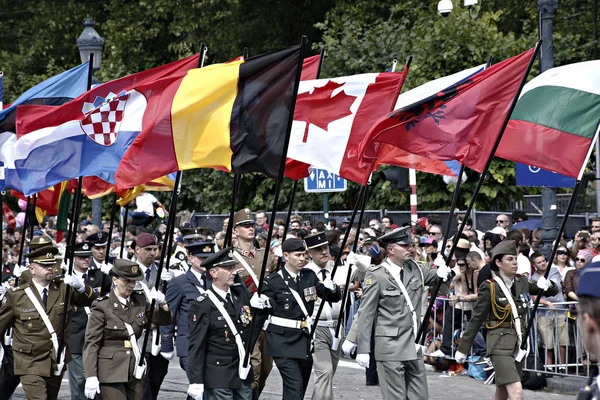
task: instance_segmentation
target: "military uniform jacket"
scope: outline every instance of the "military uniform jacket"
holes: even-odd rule
[[[488,326],[486,344],[488,356],[497,355],[514,356],[518,343],[518,338],[513,323],[512,312],[508,306],[508,317],[501,323],[492,313],[492,302],[501,307],[507,307],[509,303],[499,285],[494,280],[485,280],[478,290],[478,298],[473,310],[471,320],[465,330],[458,350],[464,354],[468,354],[474,339],[483,322],[487,320]],[[513,296],[513,300],[518,310],[523,334],[525,334],[529,294],[537,295],[539,289],[534,282],[529,282],[526,277],[516,274],[513,284],[515,290]],[[554,284],[543,294],[547,296],[558,294],[558,288]],[[492,300],[492,286],[494,296]]]
[[[336,285],[340,288],[340,301],[337,302],[327,302],[327,306],[331,311],[331,316],[332,320],[337,321],[340,313],[341,303],[341,298],[343,298],[345,285],[349,266],[346,264],[339,265],[333,278],[330,276],[333,269],[334,262],[330,260],[324,268],[328,271],[326,276],[332,279]],[[318,278],[322,280],[321,268],[313,262],[311,262],[304,267],[313,271],[314,271]],[[321,300],[320,298],[315,301],[312,316],[314,318],[320,306]],[[328,317],[324,307],[324,309],[320,316],[320,321],[327,321]],[[331,303],[331,306],[328,304]]]
[[[278,273],[272,273],[264,280],[264,288],[262,293],[269,297],[272,308],[267,310],[274,316],[295,320],[306,320],[305,315],[290,291],[290,287],[297,291],[303,301],[309,315],[313,314],[316,299],[320,298],[335,302],[339,301],[341,297],[339,286],[333,293],[325,287],[312,270],[305,268],[298,273],[299,279],[298,285],[292,278],[287,269],[283,267],[282,272],[283,277]],[[270,323],[267,328],[267,351],[270,356],[303,359],[309,359],[311,355],[310,349],[311,345],[310,334],[311,326],[306,329],[299,329],[283,327]]]
[[[72,354],[82,354],[88,317],[85,307],[74,306],[70,329],[70,338],[69,347]],[[108,294],[111,288],[112,284],[111,278],[100,270],[87,270],[85,283],[91,287],[94,292],[99,296]]]
[[[125,321],[131,325],[137,339],[139,339],[147,322],[150,305],[143,294],[132,294],[129,299],[130,305],[126,311],[115,294],[112,289],[109,294],[100,298],[92,304],[89,318],[85,334],[85,341],[83,351],[83,360],[85,377],[97,376],[101,383],[117,383],[128,382],[132,379],[135,363],[135,357],[132,349],[125,345],[125,341],[129,341],[130,337],[125,326]],[[171,312],[163,310],[160,306],[155,308],[153,316],[153,324],[164,325],[171,323]]]
[[[14,274],[13,273],[16,263],[12,262],[8,262],[2,266],[1,276],[1,280],[0,282],[3,283],[8,281],[10,284],[10,286],[14,286],[15,278],[16,278]]]
[[[263,262],[265,254],[264,249],[257,249],[255,248],[249,252],[238,248],[234,248],[234,251],[244,259],[253,270],[257,277],[260,277]],[[238,275],[245,284],[248,289],[253,293],[257,289],[253,279],[247,271],[243,268],[239,271]],[[277,265],[277,259],[269,255],[266,267],[268,273],[275,272]]]
[[[188,375],[190,384],[204,384],[205,390],[209,389],[228,388],[233,389],[241,387],[242,382],[238,375],[239,355],[235,339],[225,319],[207,295],[200,295],[190,306],[188,315],[189,333],[189,360]],[[260,329],[255,329],[254,337],[250,338],[250,328],[251,318],[257,318],[256,327],[260,327],[264,323],[265,315],[257,312],[251,316],[249,291],[241,284],[237,284],[230,288],[233,305],[233,310],[228,310],[223,298],[222,303],[228,312],[242,338],[244,345],[251,339],[253,344],[260,333]],[[254,376],[250,372],[245,382],[252,382]],[[211,288],[212,292],[221,300],[220,296]],[[253,345],[248,348],[252,349]]]
[[[413,321],[411,313],[397,282],[387,270],[381,265],[377,265],[368,270],[365,277],[363,293],[359,310],[360,318],[357,340],[359,354],[368,354],[371,349],[371,334],[375,334],[375,360],[380,361],[405,361],[418,359],[414,344]],[[403,264],[403,283],[410,298],[417,315],[417,322],[421,322],[421,304],[423,292],[423,286],[434,286],[438,279],[436,269],[426,268],[409,259]]]
[[[207,280],[205,275],[202,283],[200,283],[190,268],[186,273],[171,280],[167,286],[166,295],[166,300],[173,316],[171,325],[160,326],[161,338],[161,352],[173,352],[173,339],[176,325],[177,327],[177,335],[176,339],[177,355],[180,357],[188,357],[188,338],[189,334],[188,319],[188,313],[191,303],[195,302],[200,294],[198,287],[206,290],[207,286]]]
[[[33,284],[24,284],[8,291],[2,301],[0,309],[0,336],[3,336],[7,329],[14,324],[13,335],[14,370],[15,375],[32,374],[45,377],[53,377],[53,370],[56,363],[51,336],[35,307],[25,292],[26,287],[31,287],[33,293],[43,306],[41,295]],[[69,344],[69,327],[73,306],[88,306],[97,298],[97,294],[87,285],[83,294],[78,292],[62,282],[50,282],[47,298],[46,313],[55,330],[60,343],[63,332],[65,332],[64,343]],[[68,308],[67,325],[63,331],[64,299],[67,290],[71,290]],[[71,359],[71,355],[67,345],[66,347],[65,360],[67,364]]]

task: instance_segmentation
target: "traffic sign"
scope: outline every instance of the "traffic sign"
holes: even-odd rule
[[[347,184],[346,180],[337,175],[323,169],[311,168],[310,175],[306,178],[304,178],[304,186],[305,192],[314,193],[318,193],[339,192],[347,190]]]
[[[516,180],[517,186],[525,186],[534,187],[545,186],[557,188],[559,187],[568,188],[573,188],[575,185],[575,178],[574,178],[559,174],[533,166],[525,164],[516,163]]]

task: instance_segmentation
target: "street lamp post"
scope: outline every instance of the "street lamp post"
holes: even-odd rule
[[[94,21],[88,16],[83,23],[85,28],[76,41],[79,51],[82,63],[89,61],[90,55],[93,54],[93,70],[96,71],[100,69],[102,58],[102,54],[104,46],[104,38],[100,36],[94,28]],[[96,198],[91,200],[93,223],[101,229],[102,229],[102,198]],[[92,84],[95,85],[100,82],[93,76],[92,79]]]

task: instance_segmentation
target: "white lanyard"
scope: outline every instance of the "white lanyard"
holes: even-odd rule
[[[413,304],[405,287],[403,283],[400,278],[400,274],[394,274],[389,267],[385,262],[381,264],[386,270],[396,281],[405,299],[411,314],[413,323],[413,333],[415,338],[416,338],[418,330],[417,318],[415,310]]]
[[[151,328],[152,336],[151,348],[150,353],[155,356],[159,354],[160,350],[160,343],[159,339],[157,345],[157,339],[158,331],[156,327],[155,328]],[[139,283],[141,287],[148,302],[151,303],[150,296],[150,291],[148,287],[144,282],[140,281],[139,282]]]
[[[521,327],[520,318],[517,311],[517,308],[512,297],[512,295],[500,276],[496,276],[492,279],[497,282],[498,285],[501,289],[509,304],[511,308],[513,318],[518,340],[518,347],[521,348],[522,338],[522,331]]]
[[[244,268],[252,278],[256,287],[260,286],[259,285],[258,282],[258,278],[254,271],[253,270],[249,265],[245,259],[236,251],[233,251],[233,255],[239,262]]]
[[[136,366],[139,363],[141,357],[141,353],[137,342],[137,339],[134,332],[132,327],[130,323],[124,322],[126,328],[128,333],[130,336],[130,340],[132,348],[132,350],[134,354],[136,362]]]
[[[284,284],[285,282],[288,287],[288,288],[294,297],[301,309],[304,314],[309,326],[312,326],[312,319],[310,315],[309,315],[305,305],[300,296],[298,292],[291,288],[284,278]],[[281,269],[278,273],[282,278],[283,280],[283,274]]]
[[[208,290],[204,293],[206,293],[215,306],[224,318],[230,329],[235,338],[235,341],[238,349],[239,357],[239,363],[238,374],[241,379],[246,379],[247,375],[248,375],[251,364],[250,363],[246,369],[242,364],[245,357],[245,350],[244,345],[242,339],[233,322],[230,316],[225,309],[220,301],[213,292],[212,290]]]
[[[47,329],[51,336],[51,340],[53,345],[54,350],[54,354],[57,364],[57,370],[55,371],[55,375],[59,376],[61,372],[64,365],[64,357],[66,350],[62,352],[60,363],[58,357],[58,339],[54,328],[45,311],[45,309],[38,300],[33,293],[30,287],[24,289],[26,294],[38,312]]]

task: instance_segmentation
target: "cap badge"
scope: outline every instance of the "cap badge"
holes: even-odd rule
[[[102,234],[103,233],[99,232],[97,234],[98,239],[101,239],[102,238]]]
[[[47,253],[46,256],[46,258],[50,259],[53,258],[53,254],[51,253]]]
[[[90,247],[86,244],[85,243],[82,247],[83,250],[88,250],[89,248]]]
[[[131,267],[131,273],[136,274],[138,273],[138,267],[139,266],[135,265]]]
[[[211,251],[211,247],[209,246],[205,246],[202,251],[205,253],[210,253]]]

